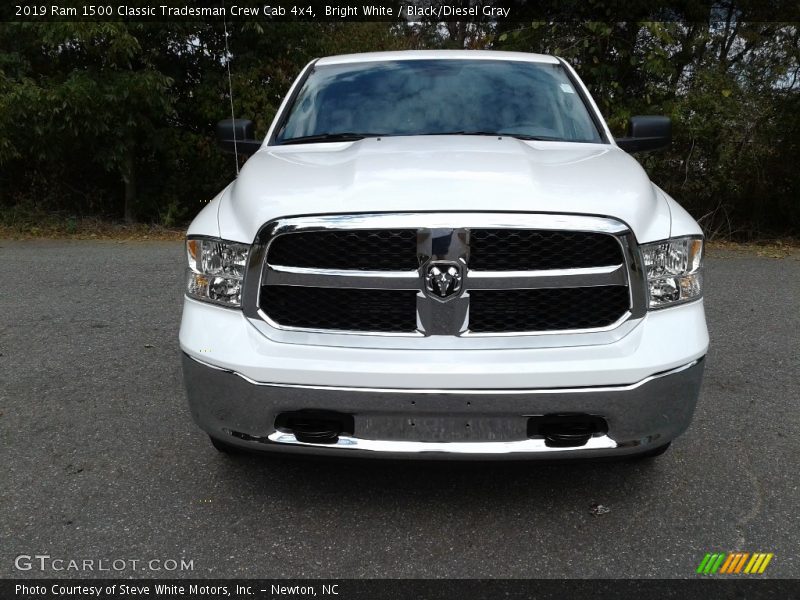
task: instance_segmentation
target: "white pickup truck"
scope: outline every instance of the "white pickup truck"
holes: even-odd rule
[[[651,181],[629,152],[653,150],[670,143],[670,121],[664,117],[632,117],[628,137],[615,140],[585,86],[565,60],[545,55],[483,51],[415,51],[334,56],[313,61],[300,73],[263,141],[256,141],[251,120],[221,121],[216,132],[225,148],[250,156],[235,181],[209,202],[190,225],[187,238],[188,277],[180,333],[184,378],[192,416],[220,451],[261,450],[356,456],[424,458],[576,458],[659,455],[689,426],[698,396],[708,342],[702,295],[703,236],[691,216]]]

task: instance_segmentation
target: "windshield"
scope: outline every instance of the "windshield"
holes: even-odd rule
[[[369,136],[445,135],[450,134],[494,135],[501,134],[523,138],[585,142],[602,142],[601,137],[583,101],[561,65],[514,61],[445,59],[441,60],[412,60],[319,66],[313,68],[289,109],[288,115],[275,136],[275,143],[296,143],[358,139]]]

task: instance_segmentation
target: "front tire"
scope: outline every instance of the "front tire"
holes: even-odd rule
[[[633,460],[648,460],[656,458],[662,455],[670,448],[671,442],[667,442],[667,443],[637,455],[633,456]]]
[[[218,452],[225,454],[231,455],[240,454],[242,451],[237,447],[222,441],[209,435],[210,442]]]

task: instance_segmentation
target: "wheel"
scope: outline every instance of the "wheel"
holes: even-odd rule
[[[670,448],[671,442],[667,442],[667,443],[639,454],[632,456],[633,460],[643,460],[652,459],[662,455]]]
[[[217,451],[221,453],[228,454],[238,454],[242,452],[238,447],[229,444],[211,436],[209,436],[211,443]]]

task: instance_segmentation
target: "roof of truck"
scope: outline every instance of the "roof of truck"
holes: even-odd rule
[[[557,64],[558,60],[554,57],[549,55],[519,52],[514,52],[483,50],[409,50],[405,51],[374,52],[342,55],[325,57],[318,60],[316,64],[321,66],[326,65],[370,62],[416,60],[436,60],[459,59],[515,61]]]

